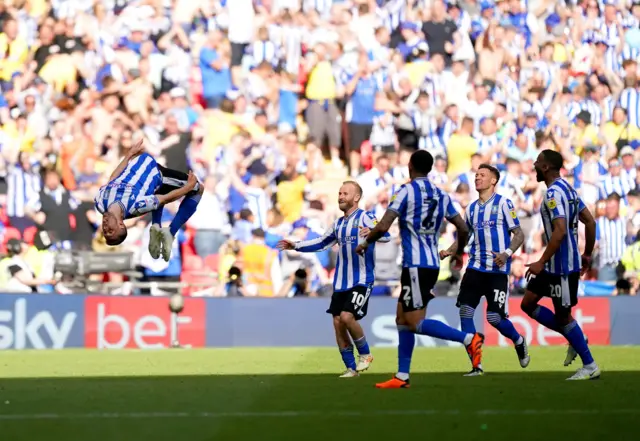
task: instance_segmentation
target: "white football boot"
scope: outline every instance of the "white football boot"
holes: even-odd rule
[[[566,357],[564,363],[565,367],[570,365],[577,358],[578,354],[575,350],[570,344],[567,349]],[[588,339],[589,338],[585,337],[585,340],[588,345]]]
[[[347,369],[339,378],[349,378],[358,377],[359,375],[359,373],[355,370],[351,369]]]
[[[595,362],[594,362],[589,365],[579,368],[576,373],[566,380],[594,380],[600,378],[601,372],[599,368]]]
[[[367,354],[365,355],[359,355],[358,362],[356,369],[357,372],[362,372],[367,370],[370,366],[373,360],[373,356],[371,354]]]
[[[163,238],[162,237],[161,228],[159,225],[153,224],[150,229],[149,234],[149,242],[148,249],[150,254],[153,259],[158,259],[160,256],[162,248],[162,242]]]
[[[174,237],[171,233],[169,227],[161,229],[160,233],[162,237],[162,254],[163,258],[167,263],[170,260]]]

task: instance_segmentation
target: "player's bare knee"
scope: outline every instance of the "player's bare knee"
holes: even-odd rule
[[[537,306],[537,303],[531,301],[525,297],[524,297],[521,302],[521,307],[522,311],[526,313],[528,316],[532,316]]]
[[[405,327],[412,332],[416,332],[418,325],[422,320],[415,319],[411,318],[409,318],[405,320]]]
[[[404,326],[407,324],[405,319],[403,315],[397,315],[395,319],[396,325],[399,326]]]
[[[345,325],[348,326],[354,322],[355,322],[355,319],[352,313],[344,311],[341,313],[339,317],[340,322]]]
[[[335,328],[338,329],[341,325],[341,317],[339,316],[333,316],[333,323]]]
[[[555,312],[555,319],[557,324],[561,327],[563,327],[569,324],[574,320],[571,314],[570,310],[569,310],[560,309]]]
[[[486,315],[486,319],[488,323],[492,325],[493,327],[497,327],[500,323],[502,321],[502,317],[499,313],[488,311]]]

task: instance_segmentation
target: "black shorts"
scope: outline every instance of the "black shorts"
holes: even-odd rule
[[[576,272],[569,274],[564,281],[562,276],[550,274],[549,272],[543,271],[538,275],[531,278],[528,283],[527,289],[537,295],[544,297],[551,297],[555,310],[570,308],[577,305],[578,301],[578,292],[580,273]]]
[[[369,140],[372,132],[373,124],[363,124],[349,123],[348,125],[349,143],[350,151],[354,151],[359,152],[363,143]]]
[[[231,67],[241,66],[243,57],[248,44],[244,43],[231,43],[231,64],[230,62]]]
[[[352,314],[357,321],[365,317],[367,313],[370,294],[371,294],[372,286],[368,286],[358,285],[347,291],[335,291],[332,296],[329,308],[326,312],[335,317],[338,316],[343,312],[348,312]]]
[[[456,306],[458,307],[465,305],[476,309],[483,295],[487,301],[487,311],[500,314],[504,318],[508,318],[508,275],[504,274],[484,272],[468,268],[465,273],[462,279]]]
[[[430,300],[435,297],[431,291],[434,287],[438,279],[439,273],[439,269],[431,268],[419,268],[417,267],[405,268],[403,266],[401,276],[401,292],[398,301],[402,306],[403,312],[410,312],[425,309]]]
[[[164,167],[158,164],[158,168],[162,176],[162,185],[156,190],[155,194],[165,195],[174,190],[184,187],[187,183],[188,179],[188,175],[182,172]],[[197,194],[200,184],[197,184],[194,190],[187,194],[187,196]]]

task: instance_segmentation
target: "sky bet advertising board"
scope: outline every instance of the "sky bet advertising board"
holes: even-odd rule
[[[322,298],[269,299],[265,298],[188,298],[177,322],[171,320],[167,298],[66,295],[48,295],[0,294],[0,350],[83,348],[106,349],[162,349],[170,346],[172,332],[177,331],[180,343],[187,347],[281,346],[335,346],[331,318],[326,312],[329,300]],[[593,345],[640,345],[640,297],[582,297],[573,314]],[[361,322],[370,343],[376,347],[396,347],[398,339],[395,321],[396,299],[375,297],[370,300],[368,315]],[[510,319],[531,345],[566,345],[564,338],[538,324],[519,309],[520,299],[511,299],[509,307]],[[454,298],[437,298],[429,304],[428,316],[459,328],[459,317]],[[490,346],[510,346],[485,320],[483,303],[476,312],[476,328],[486,334],[486,344]],[[459,345],[425,336],[416,336],[416,346],[423,347]]]

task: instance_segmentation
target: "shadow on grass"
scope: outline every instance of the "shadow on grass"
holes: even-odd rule
[[[634,420],[640,417],[640,372],[605,372],[600,381],[578,382],[564,381],[573,371],[561,372],[494,373],[481,377],[465,378],[459,373],[419,373],[412,376],[412,387],[407,390],[377,390],[374,383],[388,379],[389,375],[366,373],[357,378],[341,379],[334,375],[236,375],[137,377],[43,378],[0,379],[0,439],[8,441],[45,439],[71,441],[93,439],[98,441],[161,440],[295,440],[328,440],[348,431],[355,431],[369,439],[389,441],[419,433],[440,436],[447,440],[464,439],[512,440],[515,432],[519,441],[540,438],[539,429],[544,428],[545,441],[564,440],[563,430],[567,424],[580,424],[581,441],[601,438],[614,428],[620,439],[635,432]]]

